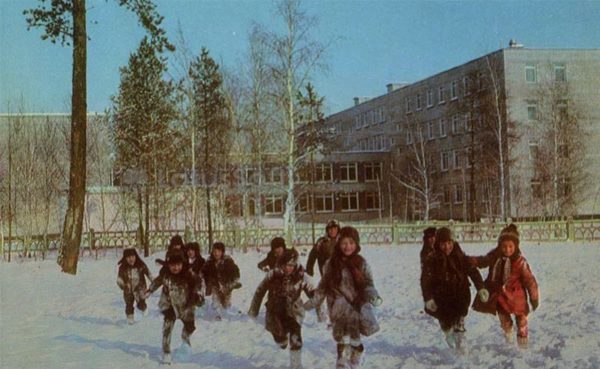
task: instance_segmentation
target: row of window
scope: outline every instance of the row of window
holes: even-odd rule
[[[556,82],[567,82],[567,74],[566,65],[563,63],[554,63],[553,66],[553,77]],[[538,66],[534,63],[526,63],[525,68],[525,81],[529,83],[534,83],[538,82]]]
[[[335,193],[317,194],[314,195],[314,211],[317,213],[330,213],[335,211],[348,212],[358,212],[361,208],[359,192],[345,192],[334,194]],[[284,195],[274,195],[265,197],[265,214],[271,215],[282,214],[284,210]],[[368,211],[375,210],[379,210],[381,202],[379,194],[374,192],[364,192],[364,200],[363,209]],[[311,200],[309,195],[302,195],[298,200],[295,210],[300,213],[311,212]],[[253,199],[250,200],[250,210],[254,209],[255,204]],[[338,201],[334,201],[337,197]]]
[[[471,189],[469,185],[466,186],[466,188],[461,184],[455,184],[444,187],[443,194],[443,202],[446,204],[454,203],[455,204],[462,204],[466,197],[466,202],[472,202],[473,198]],[[483,186],[480,186],[480,190],[478,192],[478,200],[483,203],[489,202],[489,191],[484,190]]]
[[[453,135],[459,134],[464,131],[471,132],[473,128],[473,120],[470,113],[464,114],[455,114],[449,119],[445,117],[423,123],[425,126],[425,131],[423,135],[423,139],[432,140],[438,138],[447,138],[448,132],[447,126],[450,121],[451,127],[451,131]],[[414,132],[408,128],[406,131],[406,144],[408,145],[414,143]],[[400,124],[396,126],[399,130],[401,126]],[[482,119],[479,116],[478,119]]]
[[[535,100],[529,100],[526,102],[527,116],[528,120],[538,120],[539,118],[538,102]],[[557,115],[559,117],[562,119],[567,119],[568,115],[568,106],[566,100],[558,100],[554,106],[550,108],[554,108]]]
[[[314,165],[314,181],[323,183],[328,182],[333,182],[334,178],[333,171],[333,165],[330,163],[319,163]],[[340,182],[358,182],[358,162],[350,162],[339,164],[340,172],[339,178]],[[366,182],[381,180],[382,166],[382,162],[363,162],[364,178]],[[282,174],[282,169],[278,167],[276,168],[270,168],[263,170],[265,181],[268,184],[281,184],[283,179]],[[246,168],[245,179],[245,184],[258,184],[258,170],[253,168]],[[297,181],[301,183],[306,182],[310,182],[310,173],[307,169],[299,173]]]
[[[457,149],[457,150],[441,152],[440,163],[440,167],[441,171],[447,171],[452,168],[450,168],[450,164],[452,164],[453,169],[458,169],[462,168],[462,164],[464,160],[465,168],[471,168],[470,154],[471,156],[471,148],[467,148],[465,149]]]
[[[359,130],[362,128],[366,128],[370,125],[373,125],[378,123],[381,124],[385,122],[385,116],[383,107],[378,107],[378,108],[357,114],[355,117],[355,129]]]
[[[431,108],[436,104],[440,105],[444,104],[448,101],[454,101],[458,99],[459,95],[459,80],[454,80],[448,85],[442,85],[437,87],[437,89],[431,88],[427,88],[424,97],[421,93],[417,93],[414,98],[414,111],[421,111],[424,107]],[[462,93],[464,97],[471,93],[471,87],[470,77],[466,76],[462,78]],[[405,112],[408,114],[413,112],[413,101],[409,95],[405,99]],[[477,78],[478,88],[483,90],[484,84],[484,78],[482,73],[480,73]]]
[[[394,142],[393,138],[390,138],[385,135],[381,134],[363,138],[358,140],[357,141],[355,149],[359,151],[387,151],[393,146]]]

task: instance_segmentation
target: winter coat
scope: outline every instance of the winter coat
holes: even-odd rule
[[[420,256],[421,270],[423,270],[426,260],[433,256],[435,252],[435,251],[434,247],[431,247],[426,244],[428,243],[423,242],[423,244],[422,248],[420,252]]]
[[[161,286],[163,286],[161,295],[159,301],[158,306],[161,311],[165,311],[172,307],[177,318],[187,321],[194,319],[194,310],[195,305],[198,301],[198,296],[196,292],[199,281],[197,277],[192,274],[189,270],[183,268],[179,274],[172,274],[168,269],[153,280],[148,289],[149,294],[153,292]]]
[[[231,291],[236,283],[239,281],[240,275],[239,269],[232,258],[228,255],[223,255],[221,259],[217,261],[211,255],[202,269],[206,285],[206,294],[207,296],[212,294],[213,290],[226,290]]]
[[[365,285],[364,289],[360,290],[356,287],[351,272],[345,265],[341,271],[341,282],[336,286],[332,288],[329,286],[328,279],[332,278],[330,269],[331,259],[324,265],[324,273],[321,279],[313,297],[307,305],[311,307],[319,306],[326,297],[330,320],[333,326],[334,335],[345,334],[346,327],[359,327],[361,335],[368,336],[378,331],[379,327],[373,311],[372,305],[368,302],[380,297],[374,285],[371,269],[367,262],[363,259],[361,272],[364,277]]]
[[[268,292],[268,296],[266,304],[266,329],[276,336],[284,336],[286,332],[282,323],[285,317],[291,317],[301,326],[305,313],[301,295],[302,290],[309,298],[313,296],[314,287],[310,282],[302,267],[298,266],[290,275],[286,275],[281,269],[277,268],[268,272],[257,288],[253,298],[248,315],[255,317],[258,313],[265,294]]]
[[[483,281],[481,275],[477,269],[469,264],[466,256],[456,241],[452,251],[448,256],[438,249],[428,258],[425,261],[420,280],[423,298],[425,302],[433,298],[438,308],[435,312],[425,309],[426,313],[444,321],[466,316],[471,300],[469,277],[473,282],[477,290],[483,288]]]
[[[490,293],[490,298],[486,303],[482,303],[480,299],[476,298],[473,304],[473,308],[477,311],[496,314],[497,310],[501,309],[510,314],[525,315],[529,314],[529,307],[527,301],[527,294],[530,301],[539,300],[539,291],[536,279],[528,263],[519,251],[509,258],[504,257],[497,248],[486,255],[477,259],[479,267],[489,266],[488,275],[485,282],[486,287]],[[504,275],[510,266],[510,271],[507,278]],[[507,261],[511,266],[506,265]]]
[[[153,277],[148,268],[144,263],[137,262],[132,266],[125,262],[120,264],[118,271],[117,284],[126,294],[145,292],[147,284],[145,278],[149,278],[147,279],[152,282]]]
[[[318,239],[316,243],[311,250],[308,257],[307,264],[307,272],[310,276],[314,276],[314,267],[315,261],[317,261],[320,274],[323,275],[323,268],[326,262],[330,259],[334,252],[336,241],[337,243],[337,237],[332,239],[328,236],[323,236]]]
[[[275,254],[272,250],[270,251],[269,251],[265,259],[264,259],[257,264],[258,268],[264,271],[272,270],[276,268],[277,266],[278,259],[275,255]]]

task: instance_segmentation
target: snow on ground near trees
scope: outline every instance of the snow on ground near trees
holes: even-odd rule
[[[549,245],[525,244],[522,248],[539,282],[542,301],[538,310],[530,315],[530,348],[526,351],[505,344],[497,318],[470,311],[466,324],[470,350],[466,356],[456,356],[447,349],[437,323],[423,312],[419,281],[419,245],[363,247],[363,254],[372,266],[376,285],[385,302],[377,310],[381,331],[363,341],[366,348],[366,368],[600,368],[600,284],[598,280],[600,261],[599,245],[581,244]],[[60,273],[55,261],[0,263],[0,368],[166,368],[160,364],[162,317],[157,309],[160,289],[148,300],[150,314],[144,318],[136,310],[136,324],[126,325],[122,295],[116,284],[116,256],[111,252],[101,260],[81,259],[76,277]],[[222,322],[210,320],[210,312],[205,307],[197,311],[196,331],[192,337],[192,352],[186,356],[174,354],[173,368],[282,368],[288,365],[288,352],[279,349],[264,328],[264,305],[256,322],[245,315],[255,289],[263,275],[255,266],[264,255],[252,250],[246,254],[235,252],[234,257],[241,269],[243,288],[234,292],[232,310]],[[302,330],[304,341],[303,360],[306,368],[330,368],[334,367],[335,345],[325,325],[317,322],[314,311],[309,311]],[[462,247],[468,254],[484,254],[490,245],[466,245]],[[181,321],[177,321],[171,347],[176,351],[180,344]],[[158,269],[153,260],[163,254],[155,254],[145,260],[155,275]]]

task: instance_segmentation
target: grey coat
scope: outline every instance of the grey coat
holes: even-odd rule
[[[148,292],[151,293],[163,285],[162,292],[159,301],[158,306],[161,311],[165,311],[172,307],[175,313],[176,318],[186,321],[193,320],[195,308],[196,286],[199,282],[195,276],[187,270],[183,269],[179,274],[175,275],[168,272],[161,274],[153,280],[148,289]]]
[[[361,292],[356,288],[351,273],[346,266],[342,271],[342,276],[341,283],[337,286],[333,288],[328,287],[326,282],[330,267],[331,258],[325,265],[324,270],[324,276],[321,280],[312,299],[304,306],[308,308],[319,306],[326,297],[330,320],[333,326],[333,335],[337,338],[345,335],[356,336],[356,329],[359,328],[361,334],[367,336],[371,335],[379,330],[379,326],[375,317],[370,301],[379,297],[379,295],[374,285],[371,269],[365,260],[362,271],[365,277],[366,287]]]

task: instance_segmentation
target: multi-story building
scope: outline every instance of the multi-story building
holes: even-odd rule
[[[514,218],[568,215],[580,216],[600,213],[600,157],[594,147],[600,140],[600,50],[542,49],[528,49],[512,41],[510,46],[411,84],[389,85],[386,94],[370,99],[355,98],[355,106],[328,117],[327,123],[339,131],[343,144],[336,155],[347,158],[350,153],[356,162],[380,160],[384,164],[381,188],[392,191],[381,197],[382,211],[406,219],[422,219],[427,212],[428,218],[478,220],[482,218],[505,216]],[[549,155],[548,125],[555,125],[554,156]],[[550,162],[575,169],[549,172]],[[367,188],[365,184],[354,189],[359,192]],[[338,157],[332,156],[324,159],[336,162]],[[558,194],[561,199],[556,201],[551,194]],[[369,151],[383,150],[374,156]],[[574,153],[579,150],[578,160]]]

